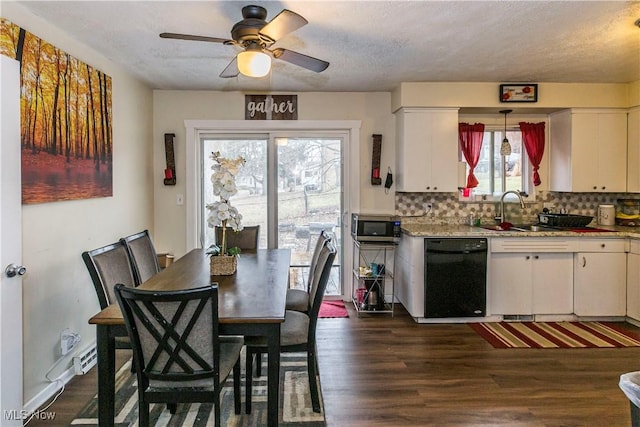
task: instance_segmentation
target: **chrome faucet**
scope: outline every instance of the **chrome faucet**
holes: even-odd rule
[[[510,193],[517,195],[522,209],[525,209],[525,205],[523,197],[522,198],[523,194],[526,196],[527,195],[519,191],[511,190],[510,190],[503,193],[500,199],[500,215],[495,218],[499,220],[499,223],[503,223],[506,219],[505,214],[504,200],[506,195]]]

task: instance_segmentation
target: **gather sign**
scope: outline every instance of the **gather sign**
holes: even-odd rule
[[[245,95],[245,120],[297,120],[298,116],[297,105],[297,95]]]

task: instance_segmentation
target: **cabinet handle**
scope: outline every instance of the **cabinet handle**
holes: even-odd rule
[[[602,190],[605,190],[607,188],[604,186],[603,185]]]
[[[582,268],[586,267],[586,258],[585,256],[582,257],[583,259],[582,267],[584,267]]]
[[[525,256],[527,257],[524,259],[528,260],[532,257],[528,256]]]
[[[427,185],[426,190],[429,190],[430,188],[430,186],[428,186]]]
[[[593,189],[596,190],[597,190],[597,186],[594,186]]]
[[[437,190],[438,188],[439,187],[434,187],[434,190]]]
[[[601,244],[601,247],[604,248],[606,247],[606,244],[602,243],[604,244]]]
[[[537,256],[534,256],[534,259],[539,259],[539,256],[535,255]]]

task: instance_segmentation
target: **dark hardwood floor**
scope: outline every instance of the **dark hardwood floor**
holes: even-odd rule
[[[621,373],[640,370],[640,348],[612,349],[494,349],[465,324],[417,325],[398,304],[396,315],[364,315],[358,319],[351,306],[349,319],[320,319],[318,330],[318,349],[324,407],[328,426],[562,426],[630,426],[629,402],[617,385]],[[89,374],[75,378],[69,383],[65,392],[49,410],[56,412],[55,422],[33,420],[28,426],[67,425],[96,391],[95,367]],[[640,329],[627,324],[629,329],[640,333]],[[124,360],[124,352],[120,351],[119,360]]]

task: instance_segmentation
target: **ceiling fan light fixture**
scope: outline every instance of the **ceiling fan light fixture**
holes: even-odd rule
[[[271,65],[271,57],[267,54],[258,50],[245,50],[237,55],[238,71],[245,76],[257,78],[263,77],[270,73]]]

